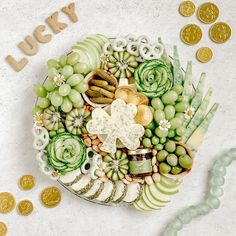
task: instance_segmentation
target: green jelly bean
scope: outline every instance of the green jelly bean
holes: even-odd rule
[[[160,151],[158,150],[162,150],[164,146],[162,144],[158,144],[154,146],[154,149]]]
[[[155,129],[155,133],[158,137],[163,138],[167,137],[168,133],[168,131],[164,130],[160,130],[160,128],[159,127]]]
[[[146,129],[144,135],[148,138],[152,137],[152,133],[151,129]]]
[[[144,138],[142,142],[142,144],[145,146],[143,147],[150,148],[152,145],[151,140],[148,138]]]
[[[190,105],[186,102],[183,101],[178,103],[175,105],[175,108],[176,112],[184,112],[189,106]]]
[[[168,132],[168,136],[166,137],[170,138],[173,138],[176,134],[175,130],[170,130],[169,128]]]
[[[178,85],[174,85],[172,88],[173,92],[174,90],[178,95],[182,94],[183,90],[183,86],[179,84]]]
[[[174,129],[180,128],[179,127],[183,124],[183,120],[180,118],[176,118],[176,117],[170,120],[171,127],[169,128],[173,130]]]
[[[156,97],[158,98],[153,98],[151,101],[151,106],[156,110],[163,110],[164,108],[164,106],[160,98]]]
[[[164,119],[165,119],[165,113],[161,110],[156,110],[153,115],[154,117],[155,122],[156,122],[158,125],[160,121]]]
[[[166,143],[167,139],[163,137],[161,138],[160,139],[160,143],[162,144]]]
[[[178,95],[177,92],[173,91],[174,90],[170,90],[168,91],[163,95],[162,95],[161,99],[164,104],[172,104],[178,99]]]
[[[154,123],[154,119],[149,125],[145,126],[145,128],[153,130],[155,130],[156,126],[155,121]]]
[[[151,140],[153,145],[157,145],[158,144],[160,140],[157,136],[153,136]]]
[[[170,119],[174,118],[175,114],[175,110],[174,106],[170,105],[168,105],[164,108],[165,118],[168,120],[172,120]]]

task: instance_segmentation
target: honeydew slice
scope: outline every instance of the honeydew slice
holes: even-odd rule
[[[59,181],[68,186],[69,185],[70,185],[76,180],[77,176],[79,176],[81,174],[81,170],[79,169],[76,170],[71,172],[66,173],[68,174],[62,175],[60,176]]]
[[[146,205],[146,203],[142,200],[144,199],[140,199],[140,200],[134,203],[134,207],[138,210],[143,211],[152,211],[153,209]]]
[[[100,190],[104,184],[101,180],[97,179],[98,180],[95,180],[93,185],[90,190],[87,191],[83,196],[91,200],[92,199],[98,196],[100,194],[98,193],[102,191]]]
[[[108,180],[106,183],[105,181],[104,188],[97,198],[94,199],[99,202],[106,203],[110,201],[112,201],[113,198],[115,193],[116,187],[114,183],[112,181]]]
[[[143,195],[146,195],[146,197],[151,203],[157,207],[162,207],[166,206],[166,203],[160,201],[153,197],[147,184],[146,183],[144,187],[144,191]]]
[[[165,203],[170,202],[170,197],[168,195],[164,194],[158,190],[155,184],[148,186],[150,192],[153,197],[157,200]]]
[[[128,184],[127,187],[128,187],[126,195],[123,200],[124,202],[131,203],[137,201],[140,197],[142,193],[142,189],[139,183],[130,183],[132,184]]]
[[[82,175],[82,177],[77,181],[73,184],[71,186],[72,190],[76,192],[76,193],[80,195],[80,194],[84,194],[88,191],[90,190],[93,185],[94,181],[89,175]]]
[[[126,196],[128,188],[126,184],[125,184],[121,181],[117,181],[115,182],[116,188],[116,189],[112,202],[116,203],[120,203],[124,198]]]

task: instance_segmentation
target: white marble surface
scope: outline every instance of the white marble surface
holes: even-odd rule
[[[166,223],[181,209],[202,199],[206,190],[207,173],[216,156],[225,149],[236,146],[236,63],[236,45],[235,34],[227,44],[217,45],[211,42],[207,36],[208,25],[204,25],[197,21],[196,17],[184,18],[177,13],[179,0],[102,0],[84,0],[76,1],[79,23],[72,24],[60,34],[54,35],[50,44],[42,45],[38,54],[30,59],[28,66],[21,73],[16,73],[5,63],[4,58],[7,54],[12,54],[19,59],[22,55],[16,45],[38,25],[43,23],[45,18],[71,1],[41,0],[36,1],[28,0],[1,0],[0,9],[0,103],[0,144],[0,191],[11,191],[16,197],[17,201],[27,198],[33,201],[36,210],[28,217],[20,217],[15,210],[7,215],[0,215],[0,219],[7,223],[10,236],[73,236],[78,235],[85,236],[131,235],[140,236],[144,235],[149,236],[159,235]],[[193,59],[193,67],[196,81],[202,71],[207,72],[207,85],[213,87],[215,93],[214,100],[221,103],[219,111],[197,156],[194,169],[181,186],[180,193],[176,195],[170,205],[158,212],[143,214],[128,208],[113,208],[100,206],[89,203],[77,198],[62,188],[63,200],[60,206],[54,209],[46,209],[39,203],[39,193],[45,186],[57,184],[53,182],[39,172],[32,147],[31,126],[31,112],[35,98],[32,91],[33,84],[44,79],[46,72],[45,62],[50,58],[57,58],[62,53],[69,50],[71,45],[80,39],[84,35],[98,32],[112,36],[131,32],[137,34],[148,34],[154,39],[161,35],[170,50],[172,45],[177,44],[179,48],[184,67],[187,60]],[[228,172],[225,188],[226,193],[222,198],[222,207],[206,217],[197,219],[183,229],[179,235],[204,236],[212,235],[219,236],[225,235],[230,236],[235,235],[236,227],[235,221],[236,215],[235,163],[228,168]],[[203,39],[197,46],[189,47],[181,43],[179,39],[179,31],[185,23],[197,22],[204,31]],[[222,1],[216,0],[221,9],[219,20],[228,22],[234,30],[236,26],[236,4],[235,0]],[[214,50],[214,59],[209,64],[200,64],[193,58],[197,47],[208,45]],[[37,187],[31,191],[27,192],[20,191],[17,184],[19,176],[30,172],[37,178]],[[197,5],[205,1],[195,1]],[[61,19],[69,21],[63,16]]]

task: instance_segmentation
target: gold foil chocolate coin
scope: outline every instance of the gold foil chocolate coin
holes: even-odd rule
[[[19,183],[20,187],[24,190],[31,190],[35,185],[35,178],[31,175],[25,175],[20,178]]]
[[[213,53],[211,49],[208,47],[201,47],[203,48],[199,48],[196,53],[196,56],[197,60],[203,63],[209,62],[212,58],[213,57]]]
[[[209,24],[215,22],[219,15],[219,9],[216,4],[209,2],[207,2],[203,4],[198,8],[197,15],[199,20],[206,24]]]
[[[185,26],[184,26],[181,31],[180,34],[181,40],[185,43],[189,45],[194,45],[198,43],[201,40],[202,36],[202,31],[200,27],[198,25],[194,24],[189,24]]]
[[[179,8],[179,12],[182,16],[189,17],[193,15],[195,11],[195,4],[191,1],[184,1],[180,4]]]
[[[27,200],[23,200],[19,202],[17,207],[18,209],[18,211],[21,215],[26,216],[30,215],[32,213],[33,209],[33,205],[31,201]]]
[[[218,22],[220,23],[216,23],[210,28],[209,33],[209,35],[212,41],[216,42],[217,43],[225,43],[231,36],[231,29],[229,25],[223,22]]]
[[[55,207],[60,203],[61,199],[61,194],[60,190],[56,187],[48,187],[44,189],[41,194],[41,200],[43,205],[48,208],[52,208]]]
[[[7,230],[7,226],[4,222],[0,222],[0,236],[4,236],[7,234],[8,228]]]
[[[1,192],[0,195],[0,213],[8,213],[14,209],[15,207],[15,199],[13,195],[11,193],[7,192]]]

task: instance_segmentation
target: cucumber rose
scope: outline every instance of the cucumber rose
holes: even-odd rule
[[[164,61],[155,59],[153,60],[146,61],[139,65],[135,72],[135,82],[137,87],[139,91],[146,95],[146,96],[151,98],[155,97],[159,97],[171,88],[173,84],[173,75],[170,66],[165,63]]]
[[[66,174],[66,173],[74,170],[77,169],[82,165],[86,158],[86,148],[82,140],[78,137],[69,133],[61,133],[56,136],[52,139],[47,147],[47,155],[49,164],[57,171],[61,173],[62,174]]]

